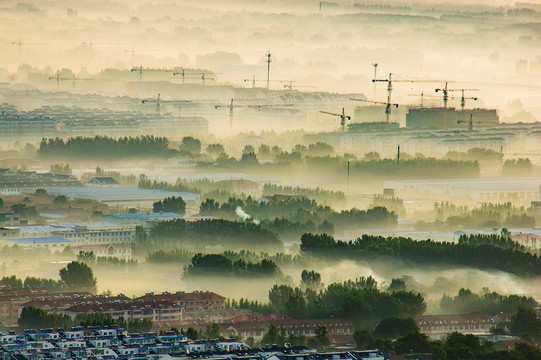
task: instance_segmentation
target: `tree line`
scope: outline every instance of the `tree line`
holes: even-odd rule
[[[138,157],[163,157],[171,155],[172,151],[169,148],[169,140],[164,137],[155,137],[151,135],[146,135],[134,137],[124,137],[116,138],[105,136],[96,135],[95,137],[73,137],[66,140],[58,137],[46,139],[42,139],[37,153],[38,157],[47,159],[52,158],[67,159],[71,158],[80,159],[88,159],[95,158],[114,159]]]
[[[336,240],[331,236],[323,234],[304,234],[301,238],[301,251],[320,258],[333,259],[339,259],[391,261],[397,259],[416,265],[439,265],[449,267],[461,267],[465,266],[475,268],[497,270],[525,276],[541,275],[541,259],[536,255],[513,249],[507,249],[488,244],[474,245],[462,243],[458,244],[446,242],[435,242],[430,240],[420,241],[402,237],[388,237],[365,235],[352,241],[346,241]]]
[[[94,276],[91,268],[86,263],[78,261],[72,261],[59,271],[60,280],[32,277],[28,277],[23,281],[14,275],[10,276],[5,276],[0,280],[0,284],[16,289],[24,288],[39,289],[44,289],[53,292],[65,291],[76,292],[89,292],[93,294],[97,293],[97,280]]]
[[[183,277],[207,276],[211,276],[215,277],[220,276],[251,277],[269,277],[282,278],[283,275],[280,269],[272,260],[264,259],[258,262],[250,262],[240,259],[233,261],[221,254],[205,254],[197,253],[191,260],[191,264],[184,266]]]
[[[273,232],[264,228],[260,225],[250,222],[243,222],[214,219],[195,221],[188,221],[177,219],[157,223],[150,229],[150,236],[146,236],[143,232],[137,237],[136,248],[145,249],[166,249],[181,248],[188,244],[198,247],[211,246],[221,246],[225,248],[236,248],[239,246],[248,246],[254,249],[278,249],[282,248],[282,242],[278,236]]]
[[[127,320],[122,316],[118,318],[114,319],[110,313],[98,313],[78,314],[73,319],[68,315],[50,313],[42,309],[29,306],[31,307],[23,307],[19,318],[18,323],[20,329],[28,329],[63,328],[69,331],[72,327],[81,326],[87,327],[90,326],[97,326],[102,327],[115,325],[125,329],[132,333],[141,333],[151,331],[153,324],[152,319],[142,318],[138,318]]]

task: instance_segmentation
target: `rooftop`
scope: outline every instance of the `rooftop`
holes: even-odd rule
[[[5,239],[8,241],[23,245],[41,244],[64,243],[72,243],[72,241],[64,237],[60,236],[49,236],[47,237],[40,237],[18,238],[11,238]]]

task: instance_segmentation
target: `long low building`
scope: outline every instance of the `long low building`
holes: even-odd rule
[[[186,192],[175,192],[153,189],[146,189],[135,187],[113,187],[109,188],[105,187],[100,188],[86,187],[81,188],[63,189],[47,189],[47,192],[53,195],[65,195],[71,199],[79,198],[82,199],[91,199],[113,206],[122,206],[140,208],[151,208],[154,202],[163,200],[168,197],[182,197],[186,203],[188,208],[198,208],[200,203],[200,195]]]
[[[428,197],[465,198],[477,201],[490,202],[502,202],[506,201],[521,202],[529,205],[530,202],[539,199],[539,189],[541,185],[541,178],[475,178],[469,179],[464,179],[399,180],[392,180],[384,181],[384,188],[393,189],[398,196],[411,195],[423,195]]]

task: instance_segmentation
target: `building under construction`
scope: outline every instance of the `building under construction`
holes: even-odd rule
[[[495,109],[473,109],[457,110],[454,108],[437,107],[433,108],[409,108],[406,115],[406,128],[415,129],[435,129],[472,128],[494,126],[499,124],[499,117]]]

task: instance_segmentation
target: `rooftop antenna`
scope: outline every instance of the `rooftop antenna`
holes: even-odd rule
[[[270,64],[272,60],[271,59],[271,54],[269,49],[269,52],[266,53],[267,71],[267,90],[269,90],[270,72]]]

